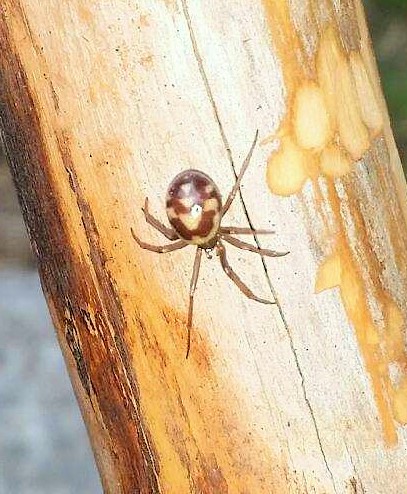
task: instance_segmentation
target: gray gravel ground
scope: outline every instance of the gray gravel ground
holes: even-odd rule
[[[90,494],[102,492],[86,433],[49,317],[36,272],[10,269],[0,269],[0,494]]]

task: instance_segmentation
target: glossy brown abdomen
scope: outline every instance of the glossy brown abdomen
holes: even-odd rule
[[[206,174],[197,170],[191,169],[182,172],[177,175],[170,184],[167,192],[166,203],[166,208],[168,219],[175,230],[181,238],[192,244],[205,246],[210,244],[218,232],[221,218],[221,196],[219,190],[213,180]]]

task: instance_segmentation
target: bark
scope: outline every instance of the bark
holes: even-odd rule
[[[360,0],[311,0],[215,1],[68,1],[3,0],[0,10],[0,108],[1,130],[51,315],[91,440],[105,493],[401,493],[406,487],[407,357],[405,346],[407,272],[406,187],[390,127]],[[258,128],[261,137],[237,198],[224,224],[275,229],[277,235],[252,239],[264,248],[290,251],[289,257],[270,259],[227,247],[229,262],[259,296],[276,299],[273,306],[249,301],[223,273],[217,259],[203,263],[198,283],[190,357],[185,360],[188,292],[194,257],[192,247],[162,256],[140,249],[132,238],[131,227],[145,242],[164,243],[159,234],[145,223],[141,208],[148,195],[151,212],[165,220],[165,189],[175,174],[188,167],[201,169],[213,178],[226,197]]]

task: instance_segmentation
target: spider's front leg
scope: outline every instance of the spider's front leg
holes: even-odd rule
[[[236,195],[239,190],[241,182],[249,164],[258,139],[259,132],[260,131],[256,130],[255,137],[247,156],[244,161],[236,181],[222,209],[222,217],[227,212],[231,205]]]

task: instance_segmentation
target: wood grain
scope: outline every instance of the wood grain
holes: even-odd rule
[[[105,493],[401,493],[406,487],[407,359],[405,344],[407,272],[406,189],[386,110],[360,1],[320,0],[264,1],[110,0],[105,2],[5,0],[0,8],[0,109],[1,131],[53,321],[94,450]],[[289,257],[265,259],[228,247],[230,263],[257,294],[277,300],[271,307],[247,300],[222,272],[217,259],[203,263],[196,296],[191,355],[185,361],[188,288],[193,264],[193,248],[161,255],[140,250],[131,237],[131,227],[146,241],[160,243],[159,235],[145,223],[141,209],[148,195],[152,212],[163,219],[166,187],[177,172],[190,167],[201,169],[213,178],[226,198],[258,128],[261,136],[238,198],[228,214],[227,225],[276,229],[277,235],[252,239],[264,248],[290,251]]]

